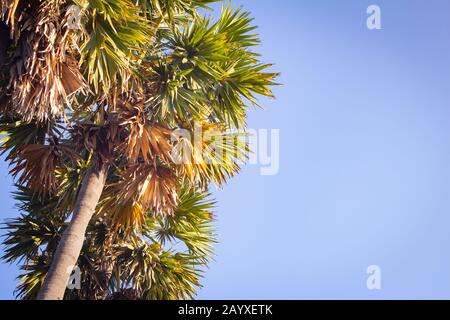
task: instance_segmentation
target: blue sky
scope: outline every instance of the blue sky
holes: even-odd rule
[[[257,165],[249,165],[222,190],[214,193],[219,201],[217,212],[217,230],[220,242],[216,247],[217,255],[206,274],[198,299],[375,299],[450,298],[450,2],[446,0],[345,0],[279,0],[232,1],[235,6],[242,4],[254,17],[263,41],[260,51],[265,62],[275,62],[282,86],[275,88],[277,100],[262,100],[266,110],[250,111],[248,126],[255,129],[280,129],[280,170],[276,176],[262,176]],[[17,215],[9,195],[11,182],[3,162],[0,167],[2,182],[0,219]],[[0,298],[11,298],[17,272],[16,267],[0,264]],[[372,4],[380,5],[382,15],[382,30],[368,30],[366,8]],[[381,269],[381,290],[371,291],[366,288],[366,267],[377,264]]]

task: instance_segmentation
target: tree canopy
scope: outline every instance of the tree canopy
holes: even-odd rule
[[[104,166],[107,174],[94,215],[86,229],[85,238],[78,261],[83,280],[81,290],[67,290],[64,297],[68,299],[182,299],[194,297],[203,269],[212,257],[212,245],[216,240],[212,226],[214,201],[207,190],[212,182],[219,187],[237,173],[249,150],[243,137],[248,109],[258,105],[257,96],[272,96],[271,87],[277,74],[269,71],[271,65],[263,63],[254,48],[260,43],[250,13],[224,5],[218,20],[206,16],[208,5],[217,1],[199,0],[31,0],[2,0],[0,7],[0,130],[3,135],[1,149],[16,180],[15,196],[21,216],[7,221],[4,261],[21,263],[23,272],[17,292],[20,298],[35,299],[55,256],[58,245],[79,199],[81,186],[89,168]]]

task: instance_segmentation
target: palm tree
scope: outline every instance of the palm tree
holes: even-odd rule
[[[63,299],[70,271],[75,266],[83,249],[90,242],[86,230],[97,220],[111,228],[114,239],[121,235],[134,247],[143,245],[142,235],[146,233],[148,217],[177,220],[183,192],[205,193],[211,181],[219,186],[236,173],[248,150],[247,146],[235,129],[244,129],[247,107],[257,104],[256,95],[272,96],[270,87],[277,74],[264,71],[271,65],[261,63],[253,49],[259,42],[248,13],[224,7],[217,21],[202,17],[199,12],[213,0],[94,0],[32,0],[2,0],[0,10],[3,23],[0,30],[6,30],[11,42],[0,48],[0,55],[5,65],[0,76],[0,107],[9,136],[3,146],[11,165],[11,171],[21,188],[26,188],[39,202],[52,197],[59,199],[53,210],[71,217],[54,250],[48,250],[51,263],[38,294],[37,299]],[[136,233],[142,236],[132,240]],[[68,180],[70,174],[77,176]]]
[[[212,250],[212,245],[215,241],[212,225],[213,215],[211,211],[214,204],[207,193],[190,190],[180,190],[179,197],[180,201],[176,209],[176,218],[172,216],[161,217],[149,214],[146,218],[140,231],[127,234],[121,232],[117,233],[111,225],[97,216],[90,221],[87,229],[85,241],[78,260],[78,264],[82,280],[79,290],[66,290],[64,299],[190,299],[195,295],[204,265],[210,261]],[[5,240],[6,252],[2,258],[8,262],[21,262],[24,273],[19,276],[20,282],[16,293],[19,298],[28,299],[35,299],[47,274],[58,243],[67,226],[66,218],[69,211],[61,209],[61,198],[56,197],[37,199],[29,188],[19,187],[14,195],[22,215],[17,218],[8,220],[4,228],[7,232]],[[71,175],[75,182],[76,175]]]

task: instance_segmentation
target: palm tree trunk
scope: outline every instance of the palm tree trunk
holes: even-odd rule
[[[39,292],[37,299],[42,300],[62,300],[68,283],[71,272],[76,264],[83,245],[86,229],[94,213],[105,184],[108,166],[91,164],[83,180],[82,184],[73,213],[72,219],[64,233],[59,243],[49,271]]]

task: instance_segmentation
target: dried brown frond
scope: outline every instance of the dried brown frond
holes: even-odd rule
[[[73,58],[77,50],[77,36],[73,29],[69,28],[67,21],[70,18],[67,13],[62,11],[64,1],[62,0],[42,1],[36,18],[29,17],[26,29],[24,25],[10,68],[10,85],[9,83],[11,107],[14,111],[22,116],[24,121],[30,121],[34,119],[42,121],[53,115],[63,116],[65,107],[70,106],[73,95],[83,88],[84,79],[79,70],[78,62]]]
[[[95,155],[104,163],[109,163],[113,158],[114,152],[123,139],[121,130],[115,121],[109,121],[103,125],[99,125],[90,123],[77,125],[73,127],[71,131],[72,135],[72,140],[75,146],[75,149],[80,152],[84,150],[91,152]]]
[[[145,162],[152,162],[156,160],[156,157],[166,162],[171,161],[172,144],[171,143],[172,130],[169,129],[159,124],[150,122],[145,111],[144,103],[137,99],[133,100],[129,99],[120,102],[118,108],[121,125],[125,126],[128,133],[127,138],[121,146],[121,150],[127,158],[134,163],[141,159]]]
[[[11,33],[14,34],[16,30],[16,24],[20,17],[21,16],[17,13],[21,11],[22,10],[16,10],[18,9],[21,2],[20,0],[2,0],[0,3],[0,19],[4,21],[9,25],[11,29]]]
[[[166,167],[143,164],[137,164],[127,167],[121,174],[121,179],[114,187],[116,196],[123,205],[132,202],[136,202],[140,204],[144,211],[150,210],[158,214],[165,215],[172,215],[178,201],[177,196],[177,181],[176,177],[172,171]]]
[[[56,168],[62,164],[63,159],[72,158],[76,158],[76,154],[67,146],[54,143],[47,145],[35,144],[20,146],[15,158],[11,162],[12,169],[9,171],[14,177],[18,177],[17,180],[18,184],[28,187],[39,196],[49,194],[53,194],[57,191]]]

